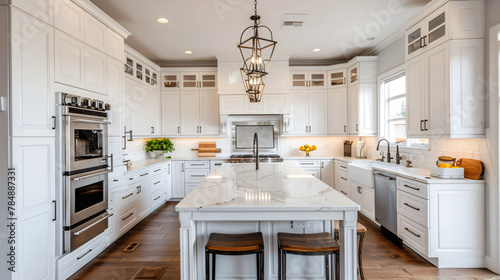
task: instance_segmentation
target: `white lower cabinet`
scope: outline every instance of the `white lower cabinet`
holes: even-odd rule
[[[9,244],[16,247],[16,271],[13,275],[13,280],[22,279],[55,279],[55,248],[56,224],[60,215],[56,215],[55,202],[56,198],[55,179],[55,138],[13,138],[12,143],[12,164],[16,169],[15,195],[5,186],[5,195],[15,197],[16,205],[12,206],[16,212],[15,230],[18,235],[14,244]]]
[[[173,161],[172,164],[172,198],[182,198],[185,196],[184,183],[185,179],[184,178],[184,162],[182,161]]]
[[[335,183],[334,188],[342,194],[349,197],[350,189],[351,189],[350,182],[348,174],[348,163],[342,161],[336,160],[335,161]]]
[[[436,266],[442,268],[465,267],[485,267],[485,210],[484,203],[485,199],[484,182],[458,181],[453,183],[427,184],[397,176],[397,186],[398,236],[409,246]]]
[[[321,161],[319,160],[297,160],[296,163],[303,169],[308,172],[312,175],[319,179],[321,179]]]
[[[321,160],[321,180],[333,188],[335,184],[335,165],[334,160]]]
[[[150,200],[151,194],[151,180],[145,180],[137,185],[136,188],[137,194],[138,192],[137,211],[139,220],[141,220],[147,216],[148,215],[151,208],[151,198]]]
[[[354,178],[350,178],[351,186],[349,194],[351,199],[361,206],[361,213],[373,220],[375,220],[375,202],[374,189],[368,186],[366,186],[360,183],[355,181]]]
[[[93,259],[98,255],[106,248],[106,244],[102,234],[83,245],[71,253],[58,260],[57,265],[58,276],[57,279],[67,279],[73,274]],[[25,279],[37,279],[35,278],[22,278]]]

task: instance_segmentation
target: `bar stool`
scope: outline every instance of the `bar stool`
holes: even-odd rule
[[[338,260],[340,247],[330,233],[324,232],[322,233],[303,234],[285,233],[278,233],[277,237],[278,243],[278,280],[286,280],[286,254],[302,255],[311,256],[324,255],[325,257],[326,280],[330,279],[330,268],[329,255],[335,255],[336,261]]]
[[[358,269],[360,276],[361,280],[365,280],[363,271],[362,262],[362,250],[364,238],[365,234],[367,230],[366,227],[359,223],[356,224],[357,232],[357,236],[359,237],[358,254]],[[334,225],[335,239],[339,241],[339,221],[335,221]]]
[[[210,280],[209,254],[212,254],[212,279],[215,280],[216,270],[216,255],[241,255],[256,254],[257,266],[257,280],[264,280],[264,246],[263,237],[261,232],[254,232],[256,233],[240,234],[233,234],[211,233],[208,241],[205,247],[206,255],[205,253],[206,267],[206,280]]]

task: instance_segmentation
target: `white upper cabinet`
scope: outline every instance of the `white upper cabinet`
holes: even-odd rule
[[[292,114],[292,118],[290,126],[291,127],[290,132],[291,135],[328,135],[328,130],[327,103],[328,97],[327,90],[295,90],[291,92]]]
[[[217,92],[183,91],[181,93],[181,135],[193,136],[212,135],[219,135],[219,113],[218,106],[219,102]]]
[[[121,61],[112,58],[108,58],[107,77],[108,84],[107,89],[108,90],[109,102],[111,105],[111,110],[109,114],[109,120],[111,123],[109,126],[109,136],[123,136],[123,108],[124,104],[123,95],[124,86],[123,69],[123,65]]]
[[[202,90],[217,90],[217,72],[184,72],[180,74],[181,79],[180,86],[181,90],[191,90],[195,89]]]
[[[124,59],[125,73],[125,77],[129,78],[144,85],[156,90],[160,90],[159,84],[160,74],[159,68],[152,62],[131,48],[127,46]],[[151,65],[155,65],[154,67]]]
[[[257,103],[251,103],[247,95],[220,95],[220,115],[237,114],[290,114],[290,94],[268,94],[264,93],[261,102]]]
[[[162,91],[179,91],[180,89],[180,73],[176,72],[163,72],[162,75],[163,80],[162,85]]]
[[[327,74],[328,80],[328,89],[332,89],[345,88],[347,83],[347,79],[346,77],[347,71],[344,67],[339,69],[333,70],[328,71],[328,76]]]
[[[407,123],[407,133],[409,137],[420,137],[428,135],[457,138],[478,137],[484,135],[484,109],[485,105],[482,99],[485,88],[480,84],[479,79],[484,76],[484,39],[472,39],[470,40],[452,40],[428,51],[406,62],[407,88],[407,102],[408,106],[406,115]]]
[[[484,1],[450,1],[429,15],[412,27],[407,30],[405,34],[406,46],[406,60],[409,60],[421,54],[428,49],[435,47],[451,39],[475,39],[484,38],[485,31],[484,20]]]
[[[180,91],[176,92],[162,92],[162,135],[171,136],[179,136],[181,132],[180,130],[181,124],[180,107],[181,109],[180,98]]]
[[[54,0],[54,26],[58,29],[82,41],[86,40],[85,39],[84,27],[85,23],[85,11],[69,0]]]
[[[124,108],[123,112],[124,116],[124,125],[127,131],[129,130],[133,130],[133,137],[149,137],[161,135],[161,96],[160,92],[149,88],[136,81],[128,79],[125,79],[125,83]]]
[[[218,95],[244,95],[246,94],[241,75],[240,69],[243,65],[243,60],[240,57],[236,58],[218,58],[217,74],[218,84]],[[288,58],[273,57],[269,67],[269,72],[265,80],[265,85],[264,94],[285,94],[289,93],[289,62]]]
[[[331,90],[328,90],[328,135],[347,135],[348,106],[347,95],[347,89],[345,86],[343,87]]]
[[[51,25],[53,24],[53,10],[54,0],[10,0],[11,4],[33,16]]]
[[[12,41],[11,66],[12,114],[10,115],[12,127],[11,136],[55,136],[55,124],[54,120],[55,112],[55,96],[53,83],[54,67],[53,47],[54,41],[54,29],[46,24],[34,19],[30,21],[22,20],[27,16],[12,8],[11,30],[12,35],[29,40],[29,43],[20,43],[20,41]],[[33,21],[36,21],[37,27],[37,32],[33,34],[30,28]]]
[[[121,61],[123,60],[124,48],[124,39],[119,35],[111,30],[108,30],[107,35],[107,53],[108,55]]]
[[[305,71],[296,70],[290,71],[291,83],[291,89],[327,89],[327,71]]]
[[[84,43],[65,34],[57,30],[56,29],[55,36],[55,81],[64,84],[71,85],[76,87],[83,88],[85,83],[84,78],[84,74],[85,70],[84,66],[85,58],[85,45]]]
[[[84,73],[85,83],[85,89],[99,93],[103,94],[107,94],[107,55],[97,50],[87,46],[85,49],[85,59],[84,63],[85,69]]]
[[[406,72],[407,88],[407,110],[406,117],[408,137],[415,137],[432,136],[458,138],[477,137],[484,136],[484,113],[485,103],[483,99],[485,89],[481,81],[484,76],[484,38],[484,25],[481,21],[484,14],[484,1],[451,1],[441,7],[406,32],[407,50]]]
[[[89,45],[103,52],[107,53],[107,46],[108,30],[106,26],[98,20],[86,12],[85,17],[84,31],[85,37],[85,42]]]

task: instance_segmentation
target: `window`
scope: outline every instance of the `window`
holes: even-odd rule
[[[386,139],[392,143],[397,143],[403,146],[411,147],[428,148],[428,139],[407,139],[406,130],[406,78],[404,70],[397,71],[397,70],[380,80],[380,118],[381,122],[380,127],[380,137]]]

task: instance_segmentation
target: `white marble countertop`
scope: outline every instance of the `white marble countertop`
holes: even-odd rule
[[[481,183],[485,183],[485,180],[459,179],[444,179],[433,177],[431,177],[431,170],[427,168],[419,168],[415,167],[411,168],[408,168],[403,165],[390,164],[384,163],[373,163],[372,167],[373,169],[399,176],[429,184],[460,184]]]
[[[286,163],[261,163],[258,171],[255,170],[255,163],[224,164],[210,175],[183,199],[176,207],[176,211],[253,211],[257,212],[280,211],[359,211],[360,206],[318,179],[303,170],[293,162]]]

